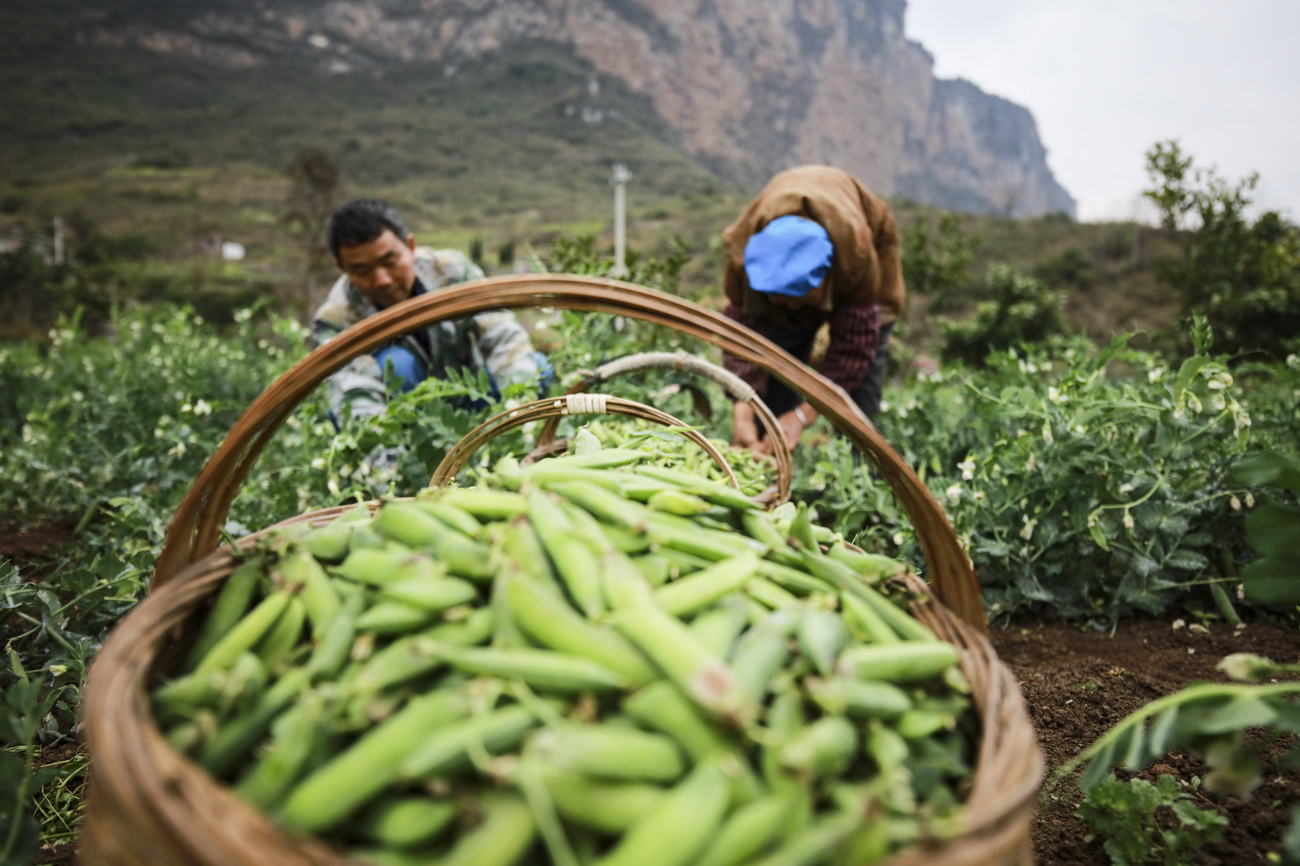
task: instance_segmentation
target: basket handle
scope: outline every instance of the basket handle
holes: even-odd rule
[[[725,473],[731,486],[738,489],[739,485],[732,469],[717,447],[698,431],[671,415],[639,402],[602,394],[578,393],[535,401],[494,415],[464,436],[442,459],[430,480],[429,487],[442,487],[450,482],[479,448],[498,435],[530,421],[544,418],[557,420],[564,415],[620,414],[657,422],[667,427],[674,428],[703,449]]]
[[[844,391],[769,340],[721,314],[665,292],[610,279],[575,275],[510,275],[467,282],[408,299],[359,322],[307,355],[270,385],[247,409],[191,485],[171,522],[156,564],[152,585],[157,586],[216,548],[235,495],[271,436],[314,389],[353,358],[375,350],[393,338],[428,325],[493,309],[547,307],[616,314],[679,330],[760,367],[798,393],[859,449],[887,482],[915,528],[934,595],[967,622],[982,630],[987,628],[978,579],[966,553],[942,509],[916,474],[880,435]]]
[[[698,356],[679,351],[642,353],[623,356],[604,363],[569,390],[569,394],[580,393],[620,375],[651,369],[668,369],[700,376],[721,385],[733,401],[750,404],[764,427],[774,439],[773,457],[776,469],[776,488],[772,497],[764,496],[765,500],[777,503],[786,501],[789,497],[793,473],[793,463],[788,442],[777,419],[754,389],[733,373]],[[538,449],[544,449],[555,440],[561,418],[557,415],[548,419],[539,432],[537,438]]]

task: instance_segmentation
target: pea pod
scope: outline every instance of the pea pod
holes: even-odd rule
[[[674,788],[650,811],[628,829],[610,852],[597,861],[597,866],[644,866],[651,863],[661,866],[684,866],[701,853],[721,824],[728,804],[728,784],[725,774],[716,762],[707,761],[697,765],[688,777]]]
[[[289,795],[279,817],[280,823],[291,829],[309,832],[320,832],[335,825],[390,787],[399,777],[399,767],[410,758],[411,750],[427,739],[429,731],[445,730],[447,726],[469,712],[469,701],[462,693],[443,690],[414,700],[396,714],[364,735],[355,743],[299,783]]]
[[[500,792],[490,792],[483,795],[479,804],[484,818],[478,826],[459,837],[451,851],[437,861],[440,866],[511,866],[521,861],[534,843],[537,831],[532,812],[527,803],[517,795]]]
[[[540,775],[543,783],[560,815],[577,825],[608,834],[621,834],[658,804],[668,791],[654,784],[602,780],[543,763]]]

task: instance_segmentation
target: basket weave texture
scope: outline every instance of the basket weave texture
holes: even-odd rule
[[[84,735],[92,759],[79,857],[88,866],[315,866],[348,863],[319,841],[289,836],[166,743],[152,718],[149,695],[157,680],[174,665],[200,610],[235,568],[235,551],[216,546],[233,498],[269,437],[311,391],[355,356],[373,351],[397,335],[446,319],[495,308],[541,306],[613,313],[653,322],[691,334],[762,367],[802,395],[870,460],[904,506],[921,541],[930,583],[908,578],[935,600],[913,606],[914,615],[959,649],[983,730],[967,812],[969,831],[939,846],[912,846],[889,860],[889,866],[995,866],[1033,863],[1028,831],[1043,770],[1042,755],[1017,682],[989,644],[978,582],[956,535],[928,490],[840,389],[755,333],[720,315],[661,292],[610,280],[568,275],[489,278],[411,299],[364,321],[310,354],[274,383],[250,406],[197,478],[171,523],[148,596],[116,626],[92,665],[84,707]],[[326,523],[347,510],[337,506],[277,523]],[[271,527],[237,542],[236,549],[248,549]]]

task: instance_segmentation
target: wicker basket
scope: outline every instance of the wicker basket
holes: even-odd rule
[[[620,357],[601,365],[568,390],[567,395],[583,393],[619,376],[653,369],[670,370],[702,377],[722,386],[732,401],[750,404],[758,419],[775,442],[772,457],[776,481],[753,499],[768,507],[781,504],[789,498],[793,467],[789,446],[783,431],[775,416],[754,389],[733,373],[702,358],[679,351],[675,352],[641,353]],[[561,418],[556,416],[548,420],[537,433],[537,449],[530,457],[548,456],[563,450],[568,442],[556,436]]]
[[[939,846],[909,848],[888,861],[893,866],[928,864],[1032,864],[1029,830],[1043,769],[1043,759],[1017,683],[988,642],[978,581],[957,538],[932,495],[841,390],[762,337],[720,315],[661,292],[610,280],[568,276],[517,276],[481,280],[409,300],[360,323],[309,355],[276,381],[252,404],[196,479],[173,519],[158,561],[150,594],[116,626],[91,667],[84,707],[84,733],[91,761],[80,856],[86,866],[291,866],[347,863],[319,841],[288,836],[166,743],[152,718],[149,695],[156,680],[176,662],[187,629],[235,566],[234,551],[216,548],[231,502],[265,444],[296,406],[335,370],[401,334],[432,323],[489,309],[542,306],[614,313],[653,322],[697,336],[762,367],[801,394],[858,447],[885,478],[911,518],[923,547],[930,584],[914,583],[940,602],[914,606],[914,614],[959,649],[983,730],[967,811],[969,831]],[[329,522],[346,509],[333,508],[294,517],[280,524]],[[246,550],[268,529],[238,541],[235,547]]]
[[[531,421],[554,419],[569,415],[618,414],[653,421],[670,428],[682,428],[682,434],[701,448],[721,468],[733,487],[739,487],[734,473],[726,459],[713,443],[697,431],[673,416],[639,402],[601,394],[572,393],[562,397],[538,400],[494,415],[464,436],[445,456],[433,474],[429,487],[441,487],[450,482],[479,448],[500,434]]]

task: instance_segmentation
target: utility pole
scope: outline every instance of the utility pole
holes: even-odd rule
[[[625,262],[626,247],[625,232],[625,185],[632,176],[624,164],[618,163],[614,165],[611,181],[615,190],[615,263],[610,273],[610,277],[619,278],[626,277],[628,272]]]

